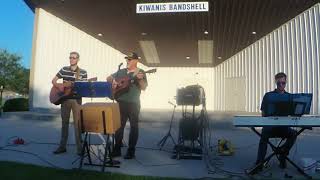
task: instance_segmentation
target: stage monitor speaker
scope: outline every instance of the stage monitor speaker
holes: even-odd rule
[[[83,132],[87,132],[104,133],[104,127],[105,125],[107,135],[108,134],[113,134],[117,131],[116,130],[120,128],[121,124],[120,119],[120,112],[118,103],[87,103],[85,104],[80,106],[80,114],[82,110],[83,124]],[[105,119],[105,124],[104,126],[103,117],[103,113],[104,111]]]

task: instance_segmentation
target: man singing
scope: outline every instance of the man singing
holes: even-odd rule
[[[140,98],[141,90],[145,90],[148,84],[146,75],[145,75],[143,70],[138,68],[137,65],[139,59],[136,53],[132,52],[127,56],[125,57],[127,64],[127,68],[121,69],[117,72],[111,75],[106,80],[113,83],[113,88],[116,88],[118,84],[115,79],[122,78],[128,76],[133,80],[129,87],[128,91],[121,94],[116,99],[119,104],[120,109],[121,123],[121,127],[116,131],[115,136],[115,147],[112,153],[113,157],[121,156],[121,148],[123,137],[124,129],[128,118],[130,123],[129,146],[126,154],[123,159],[131,159],[135,157],[135,148],[137,143],[138,137],[138,131],[139,131],[138,127],[140,108]]]
[[[77,154],[80,155],[81,153],[81,143],[79,117],[79,107],[81,104],[81,98],[75,97],[74,95],[66,96],[61,104],[61,113],[62,123],[61,138],[59,147],[52,153],[57,154],[66,152],[66,146],[68,138],[68,134],[70,114],[72,109],[73,114],[74,128],[75,134],[75,138],[77,150]],[[56,87],[60,89],[60,91],[64,91],[64,87],[58,85],[57,80],[62,78],[64,82],[70,81],[72,82],[82,80],[87,80],[87,72],[79,67],[78,64],[80,56],[78,52],[71,52],[69,57],[70,65],[62,68],[61,69],[52,80],[52,84]]]

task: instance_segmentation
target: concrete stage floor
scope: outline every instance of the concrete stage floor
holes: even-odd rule
[[[130,160],[125,160],[122,158],[117,158],[121,163],[121,168],[106,168],[106,171],[121,173],[132,175],[140,175],[166,177],[174,177],[196,179],[227,178],[250,178],[244,174],[244,170],[251,167],[255,163],[259,138],[247,128],[237,128],[232,125],[232,118],[234,114],[240,114],[242,113],[209,112],[210,129],[211,135],[209,151],[209,156],[202,160],[180,160],[172,159],[173,144],[168,140],[163,151],[158,150],[157,142],[167,133],[172,112],[171,110],[143,110],[141,113],[140,131],[138,145],[136,153],[136,159]],[[0,119],[0,148],[11,143],[15,136],[23,138],[27,144],[16,146],[8,146],[0,151],[0,161],[12,161],[51,167],[51,166],[60,168],[69,169],[77,168],[79,164],[78,157],[76,153],[74,142],[73,123],[70,123],[69,134],[69,139],[67,153],[59,155],[51,154],[55,149],[60,138],[61,121],[58,114],[34,113],[27,112],[23,113],[6,113]],[[298,137],[297,142],[290,152],[290,157],[299,164],[303,158],[310,158],[315,161],[320,160],[320,147],[319,140],[320,132],[318,128],[314,128],[312,131],[308,130]],[[278,163],[276,159],[272,159],[267,169],[252,178],[275,179],[284,179],[285,174],[298,178],[304,178],[289,164],[287,169],[283,170],[278,168]],[[217,153],[217,141],[222,138],[229,139],[235,147],[235,154],[232,156],[219,156]],[[178,126],[178,122],[182,112],[176,112],[172,132],[173,137],[177,140]],[[320,178],[320,172],[315,172],[309,169],[307,172],[315,178]],[[101,141],[97,135],[92,135],[92,143],[100,143]],[[83,166],[87,169],[100,171],[100,167]],[[129,124],[128,122],[125,132],[125,142],[127,142],[128,136]],[[126,147],[122,147],[122,153],[125,155]],[[101,154],[94,147],[96,154]],[[23,153],[21,152],[29,152],[34,154]]]

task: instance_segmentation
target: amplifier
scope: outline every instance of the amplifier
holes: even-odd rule
[[[204,94],[203,89],[201,86],[197,85],[189,85],[191,86],[187,86],[184,88],[177,89],[176,99],[177,105],[195,105],[197,106],[203,103]]]

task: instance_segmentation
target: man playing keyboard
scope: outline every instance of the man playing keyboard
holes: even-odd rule
[[[258,164],[263,161],[266,155],[268,144],[268,139],[271,138],[277,137],[282,138],[286,138],[286,142],[284,144],[281,148],[281,152],[286,152],[286,156],[287,155],[294,144],[296,139],[295,133],[296,135],[296,131],[289,127],[263,127],[262,130],[259,145],[257,157],[256,164]],[[266,116],[266,104],[267,106],[266,98],[269,93],[288,94],[285,90],[287,78],[286,74],[282,72],[279,73],[275,75],[275,80],[277,87],[274,91],[268,92],[264,95],[261,105],[262,116]],[[286,168],[286,160],[284,155],[280,155],[279,160],[280,162],[279,167],[283,169]],[[257,168],[255,172],[252,172],[252,174],[256,174],[257,173],[263,169],[263,164],[258,168]]]

